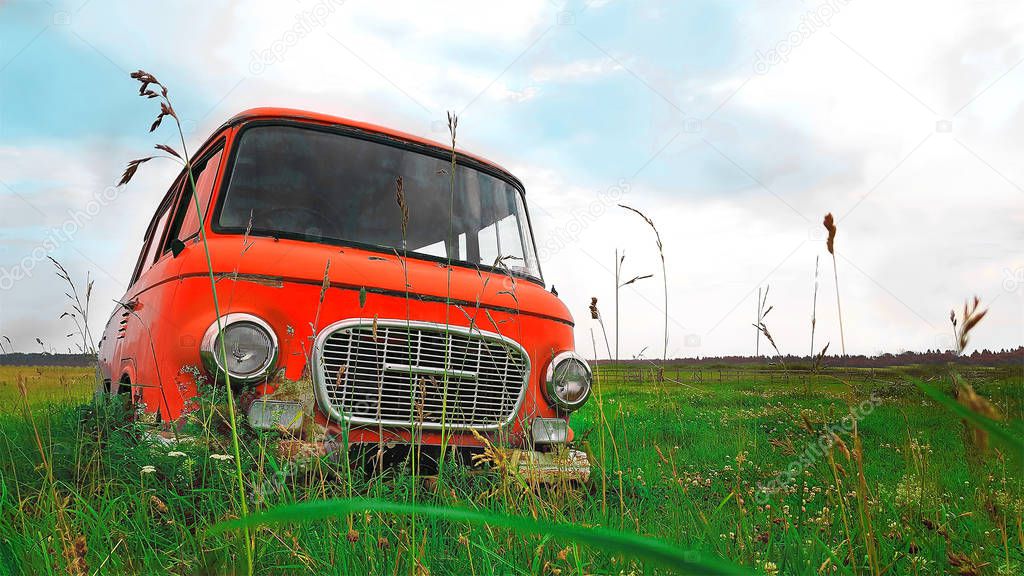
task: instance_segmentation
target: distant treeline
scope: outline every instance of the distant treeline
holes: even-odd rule
[[[17,366],[60,366],[83,367],[94,365],[96,359],[95,355],[89,354],[60,354],[40,353],[13,353],[0,355],[0,365]]]
[[[992,351],[988,350],[977,351],[959,358],[949,351],[904,352],[896,354],[888,353],[873,356],[855,355],[843,357],[827,356],[822,363],[829,367],[876,368],[895,366],[944,364],[955,360],[960,364],[985,366],[1024,365],[1024,346],[1011,350]],[[95,356],[87,354],[13,353],[0,355],[0,365],[23,366],[90,366],[95,362]],[[667,362],[673,365],[720,366],[743,366],[777,364],[779,359],[769,356],[756,357],[746,356],[720,356],[716,357],[674,358]],[[814,362],[809,356],[796,356],[788,355],[782,358],[789,367],[809,366]],[[623,359],[620,364],[650,365],[656,359]],[[603,358],[597,363],[608,363]]]
[[[1024,365],[1024,346],[1009,350],[1004,349],[999,351],[981,350],[958,358],[950,351],[929,350],[925,352],[916,352],[886,353],[874,356],[856,355],[842,357],[836,356],[828,356],[823,359],[823,365],[831,367],[872,368],[879,368],[895,366],[944,364],[955,360],[959,364],[984,366],[1017,365]],[[742,366],[778,364],[778,358],[771,356],[754,357],[748,356],[722,356],[716,357],[678,358],[669,359],[668,363],[674,365],[719,366]],[[815,360],[807,356],[797,356],[787,355],[782,358],[786,365],[791,367],[810,366]],[[621,364],[649,365],[653,362],[658,363],[661,359],[632,359],[620,361]],[[601,359],[598,363],[603,364],[609,361]]]

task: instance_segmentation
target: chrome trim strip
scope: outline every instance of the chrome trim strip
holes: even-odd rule
[[[434,368],[430,367],[414,366],[406,364],[384,363],[382,367],[384,371],[391,372],[421,374],[436,375],[443,376],[446,372],[451,376],[467,379],[471,379],[475,380],[479,377],[477,372],[462,370],[446,370],[442,368]]]
[[[524,347],[514,340],[502,335],[473,328],[420,321],[397,319],[351,318],[336,322],[322,329],[316,339],[312,353],[312,358],[315,368],[313,375],[318,404],[328,415],[331,419],[343,424],[381,426],[438,430],[445,428],[455,430],[464,430],[493,431],[505,429],[516,419],[522,407],[532,370],[531,358]],[[327,395],[326,376],[323,358],[323,348],[328,338],[334,333],[342,330],[360,327],[372,327],[375,322],[377,326],[393,327],[402,329],[430,331],[442,333],[450,332],[460,334],[470,338],[500,343],[520,352],[524,360],[523,379],[517,399],[508,417],[497,425],[475,426],[447,424],[443,427],[440,422],[423,422],[401,421],[355,417],[347,417],[336,410]],[[449,371],[450,376],[459,376],[455,371]],[[445,373],[441,368],[440,375]]]

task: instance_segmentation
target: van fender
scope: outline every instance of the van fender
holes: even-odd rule
[[[121,364],[121,366],[118,372],[119,376],[117,380],[111,380],[110,393],[114,395],[130,392],[133,400],[135,396],[135,388],[138,382],[137,377],[137,370],[134,359],[130,358],[123,358]]]

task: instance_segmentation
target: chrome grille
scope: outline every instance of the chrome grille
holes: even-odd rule
[[[401,320],[378,320],[375,327],[372,319],[355,319],[340,322],[324,330],[317,342],[318,396],[322,406],[333,418],[359,424],[414,425],[432,428],[452,428],[497,429],[510,422],[519,408],[529,373],[529,357],[520,345],[499,335],[452,326]]]

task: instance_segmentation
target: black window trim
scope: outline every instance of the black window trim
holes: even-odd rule
[[[216,201],[211,220],[211,229],[217,234],[242,234],[247,232],[244,227],[224,227],[219,224],[221,213],[239,149],[238,145],[245,132],[251,128],[271,126],[288,126],[330,133],[391,146],[449,161],[451,160],[451,151],[431,145],[411,141],[346,125],[325,125],[307,121],[287,119],[261,119],[244,122],[235,132],[227,161],[224,165],[223,177],[216,193]],[[489,265],[471,263],[454,259],[449,260],[453,266],[505,275],[510,274],[541,286],[545,286],[527,201],[522,183],[512,175],[491,165],[463,155],[456,155],[456,164],[491,175],[511,185],[521,196],[534,256],[537,262],[538,276]],[[295,240],[327,245],[357,248],[378,253],[399,254],[403,257],[448,264],[449,258],[416,253],[404,253],[398,248],[347,240],[324,239],[310,240],[306,235],[283,232],[268,232],[249,230],[248,235]]]

